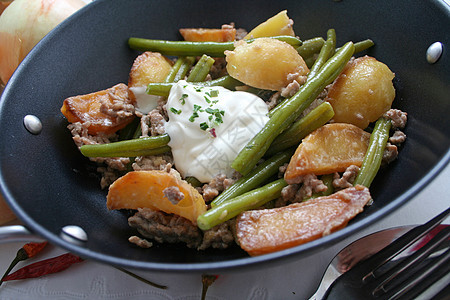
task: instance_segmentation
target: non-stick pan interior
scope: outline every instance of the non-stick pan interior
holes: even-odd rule
[[[97,0],[69,19],[44,39],[24,61],[5,89],[0,102],[0,167],[2,192],[13,210],[28,227],[52,242],[78,254],[113,264],[157,270],[198,270],[256,266],[271,262],[287,261],[317,251],[381,218],[414,196],[449,160],[450,66],[447,48],[449,44],[450,13],[447,5],[438,1],[361,1],[355,0],[331,1],[199,1]],[[326,35],[328,28],[335,28],[339,46],[349,40],[356,41],[372,38],[377,45],[360,55],[368,54],[387,64],[396,75],[394,82],[397,92],[394,107],[408,112],[409,122],[406,129],[407,141],[400,151],[399,159],[378,175],[371,189],[375,204],[368,208],[343,230],[311,243],[269,255],[251,258],[237,247],[225,250],[196,251],[179,245],[158,245],[146,250],[132,246],[126,239],[136,233],[127,226],[126,213],[106,210],[105,199],[107,191],[100,189],[94,166],[78,152],[66,127],[67,122],[60,112],[61,103],[66,97],[105,89],[120,82],[127,83],[129,69],[138,52],[130,50],[127,45],[127,39],[132,36],[145,38],[179,40],[178,29],[182,27],[201,27],[218,28],[223,24],[234,22],[237,27],[250,29],[285,8],[294,22],[294,30],[303,39]],[[69,244],[59,237],[61,228],[66,225],[79,225],[88,233],[88,241],[81,245]],[[30,134],[23,125],[23,119],[26,114],[36,115],[43,123],[43,131],[37,135]],[[435,41],[443,42],[444,53],[436,64],[426,62],[426,49]]]

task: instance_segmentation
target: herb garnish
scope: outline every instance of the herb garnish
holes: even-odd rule
[[[188,96],[188,94],[182,94],[182,95],[179,100],[183,106],[185,104],[185,100]]]
[[[175,109],[177,108],[171,107],[170,110],[172,112],[175,114],[181,114],[182,111],[180,110]]]

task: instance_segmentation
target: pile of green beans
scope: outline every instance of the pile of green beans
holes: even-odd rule
[[[274,140],[267,151],[266,150],[265,156],[269,156],[273,155],[290,147],[300,144],[301,140],[314,130],[324,125],[331,120],[334,115],[334,110],[329,102],[323,102],[311,111],[305,116],[296,121],[287,129],[278,136]]]
[[[272,143],[275,138],[290,126],[323,90],[323,89],[337,77],[354,53],[354,46],[352,42],[348,42],[325,63],[318,73],[304,84],[296,94],[283,103],[279,110],[275,112],[263,128],[240,152],[232,164],[232,168],[244,175],[249,173],[263,156]]]
[[[358,174],[354,182],[354,186],[359,184],[369,188],[373,180],[378,172],[381,165],[382,160],[385,147],[389,138],[389,135],[392,124],[390,120],[383,117],[381,117],[376,122],[370,138],[369,145],[368,149],[364,157],[362,165]]]
[[[288,162],[293,154],[295,149],[290,149],[283,152],[277,154],[266,160],[255,168],[247,175],[242,177],[238,180],[231,186],[224,191],[211,202],[211,206],[214,207],[219,205],[225,202],[230,199],[256,188],[262,185],[279,172],[279,167]]]

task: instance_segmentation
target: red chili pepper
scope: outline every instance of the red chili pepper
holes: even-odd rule
[[[48,242],[44,241],[39,243],[33,242],[28,243],[18,250],[16,256],[8,268],[0,281],[0,285],[2,284],[5,279],[5,278],[14,267],[21,261],[23,261],[29,258],[33,257],[43,250],[48,243]]]
[[[217,275],[208,275],[204,274],[203,276],[202,274],[202,294],[201,298],[202,300],[206,299],[206,294],[208,289],[216,280],[219,276]]]
[[[44,241],[45,242],[35,243],[31,242],[26,244],[22,247],[24,249],[28,256],[28,258],[32,258],[33,257],[44,249],[48,242]]]
[[[71,253],[67,253],[62,255],[30,264],[5,277],[3,280],[5,281],[16,280],[39,277],[44,275],[56,273],[64,270],[68,268],[72,265],[84,261],[79,257]]]

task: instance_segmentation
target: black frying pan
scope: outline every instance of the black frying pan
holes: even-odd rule
[[[362,1],[358,0],[284,1],[198,1],[98,0],[80,11],[46,37],[23,62],[5,89],[0,102],[0,184],[3,195],[13,210],[29,229],[55,244],[82,256],[117,265],[152,270],[187,271],[236,269],[288,262],[326,247],[380,219],[409,200],[427,184],[449,162],[450,122],[450,63],[447,48],[450,44],[450,9],[445,3],[438,1],[410,0]],[[135,232],[128,227],[125,215],[118,211],[107,211],[105,203],[106,190],[100,190],[98,179],[93,173],[94,166],[78,152],[66,127],[67,123],[59,110],[65,97],[104,89],[120,82],[126,83],[130,66],[138,53],[127,48],[127,39],[131,36],[175,40],[179,39],[178,27],[219,27],[225,23],[235,22],[236,26],[250,29],[283,9],[287,9],[289,16],[295,21],[294,30],[303,39],[325,35],[328,28],[336,28],[339,46],[349,40],[358,41],[371,37],[377,45],[366,53],[386,63],[396,74],[395,85],[398,92],[393,106],[408,112],[409,122],[406,131],[408,138],[397,160],[387,169],[380,172],[372,186],[374,204],[359,215],[343,230],[304,245],[258,257],[249,257],[238,246],[225,250],[210,250],[198,252],[179,245],[157,245],[149,249],[140,249],[128,243],[127,238]],[[60,237],[61,228],[67,225],[81,226],[88,234],[88,242],[73,245]],[[23,119],[26,114],[36,115],[43,123],[43,131],[37,135],[30,134],[23,125]],[[426,49],[437,40],[445,45],[442,57],[434,64],[427,63]]]

